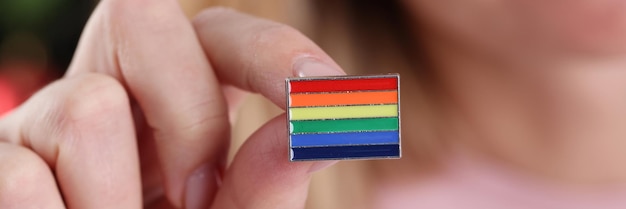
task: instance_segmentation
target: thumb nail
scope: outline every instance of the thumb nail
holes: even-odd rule
[[[215,194],[217,190],[218,185],[219,177],[215,168],[212,164],[204,164],[195,170],[187,180],[185,198],[185,209],[203,209],[208,208],[213,200]]]
[[[310,57],[299,58],[296,62],[295,61],[293,66],[294,74],[299,77],[320,76],[346,75],[342,70],[320,61],[314,58]]]

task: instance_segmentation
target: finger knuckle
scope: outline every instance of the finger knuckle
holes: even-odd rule
[[[112,113],[122,110],[129,109],[129,102],[128,97],[124,88],[118,81],[108,76],[96,74],[88,74],[81,76],[79,76],[70,81],[68,88],[70,91],[65,95],[64,104],[61,108],[61,112],[72,121],[87,119],[109,118],[108,116]]]
[[[49,169],[45,162],[34,153],[26,148],[10,145],[0,145],[0,173],[0,205],[5,206],[12,203],[24,203],[23,200],[27,199],[31,196],[30,192],[38,183],[42,182],[45,174],[50,173]]]
[[[24,138],[24,143],[30,146],[49,162],[54,163],[61,149],[71,149],[76,150],[88,144],[99,144],[98,140],[79,140],[96,138],[92,136],[108,133],[115,133],[117,127],[132,125],[132,117],[130,109],[130,102],[122,84],[113,78],[102,74],[92,73],[86,73],[60,79],[49,85],[36,94],[20,109],[24,115],[20,130],[20,137]]]
[[[48,104],[38,111],[39,113],[34,116],[33,123],[38,124],[37,128],[41,129],[50,134],[49,136],[28,136],[33,139],[56,138],[60,139],[59,143],[70,141],[77,138],[80,134],[81,127],[90,126],[96,127],[100,124],[107,124],[115,121],[118,114],[130,114],[130,106],[128,97],[122,85],[116,80],[108,76],[94,73],[88,73],[59,80],[44,91],[39,99],[35,104]]]
[[[164,127],[166,126],[153,126],[155,136],[158,138],[167,139],[179,136],[203,136],[212,135],[218,137],[222,137],[227,136],[230,129],[230,125],[228,122],[228,112],[226,111],[223,103],[214,99],[207,99],[181,109],[181,112],[177,114],[183,116],[184,120],[180,120],[172,126]],[[189,140],[197,140],[201,141],[206,139],[197,137],[196,138],[191,137]]]

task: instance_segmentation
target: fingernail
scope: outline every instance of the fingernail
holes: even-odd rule
[[[203,209],[208,208],[213,200],[216,191],[219,183],[219,176],[217,175],[217,171],[212,164],[204,164],[194,171],[187,181],[186,187],[185,200],[185,209]]]
[[[299,58],[296,62],[295,61],[293,66],[294,74],[299,77],[318,76],[321,76],[346,75],[342,70],[322,62],[317,59],[310,57]]]
[[[328,167],[337,163],[339,161],[333,160],[335,161],[325,161],[317,162],[314,164],[309,168],[308,173],[313,173],[320,170]]]

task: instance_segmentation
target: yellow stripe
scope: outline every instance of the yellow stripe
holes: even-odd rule
[[[323,107],[290,108],[290,120],[305,120],[328,119],[353,118],[385,117],[393,117],[398,115],[397,105],[379,105],[357,106],[345,106]]]

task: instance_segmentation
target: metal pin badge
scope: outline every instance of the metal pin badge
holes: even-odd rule
[[[373,159],[390,158],[400,158],[401,154],[400,141],[400,115],[399,74],[386,74],[384,75],[313,77],[291,78],[286,79],[287,103],[287,113],[289,137],[289,153],[290,161],[323,160]]]

